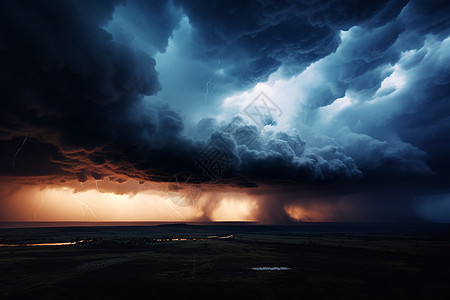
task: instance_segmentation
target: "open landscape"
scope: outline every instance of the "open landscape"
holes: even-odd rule
[[[448,299],[450,293],[450,226],[435,224],[387,224],[307,223],[291,226],[272,226],[249,223],[213,223],[208,225],[170,224],[147,226],[84,226],[0,229],[0,299],[96,299],[151,298],[160,299],[176,297],[210,299],[248,298],[261,299],[285,299],[294,295],[299,299],[411,299],[415,298]]]
[[[309,299],[450,300],[450,0],[381,0],[377,1],[281,0],[1,0],[0,11],[0,300],[19,299],[209,299]]]

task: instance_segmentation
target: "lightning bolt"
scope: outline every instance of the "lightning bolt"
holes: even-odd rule
[[[42,206],[46,203],[45,202],[44,196],[42,191],[41,193],[41,202],[34,214],[34,221],[36,221],[36,218],[37,214]]]
[[[208,87],[211,80],[215,77],[215,72],[210,79],[206,82],[206,91],[204,96],[205,98],[205,103],[206,103],[208,99],[207,100],[208,91],[209,87]]]
[[[216,72],[214,72],[210,79],[206,82],[206,89],[204,97],[205,97],[205,103],[206,103],[208,99],[207,100],[207,96],[209,92],[209,84],[214,78],[216,74]],[[219,59],[218,64],[219,67],[221,62],[221,61]],[[215,87],[214,85],[213,92],[215,88]]]
[[[17,151],[16,152],[13,159],[12,166],[15,167],[15,160],[18,154],[22,149],[28,138],[28,136],[26,135],[21,145]]]
[[[100,220],[94,213],[92,209],[84,202],[80,201],[73,193],[72,196],[72,197],[79,203],[81,211],[82,211],[84,217],[85,215],[84,210],[81,208],[84,207],[89,210],[92,215],[93,216],[98,220]]]
[[[81,201],[76,197],[72,194],[72,196],[78,203],[80,207],[80,209],[84,218],[85,214],[81,204]]]

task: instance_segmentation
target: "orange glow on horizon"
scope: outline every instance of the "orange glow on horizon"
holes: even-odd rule
[[[317,207],[312,208],[308,208],[297,205],[287,205],[286,207],[285,205],[285,210],[288,215],[291,219],[295,221],[308,222],[320,222],[325,220],[325,216],[323,211],[323,207],[322,209],[318,209]]]
[[[223,198],[218,207],[213,211],[212,216],[212,221],[255,221],[254,217],[253,217],[255,209],[257,208],[256,201],[243,198],[238,199],[240,200],[228,198]]]
[[[175,191],[169,190],[166,183],[147,182],[143,184],[130,180],[124,183],[113,182],[106,180],[99,180],[82,183],[70,182],[65,186],[24,185],[9,182],[5,184],[7,188],[0,191],[0,219],[4,222],[182,222],[233,221],[253,221],[265,223],[282,222],[288,219],[301,222],[322,222],[342,220],[342,215],[353,217],[356,215],[346,201],[337,201],[327,202],[310,199],[305,202],[279,204],[284,211],[286,219],[279,219],[285,217],[277,211],[272,212],[273,207],[270,201],[284,201],[263,193],[254,193],[238,188],[226,188],[219,186],[204,186],[196,189],[199,197],[194,197],[195,201],[178,201],[190,195],[192,189],[186,188]]]
[[[74,193],[73,189],[64,188],[46,188],[40,192],[41,198],[34,197],[32,207],[34,206],[33,221],[177,221],[192,220],[201,215],[196,207],[178,207],[166,198],[163,192],[140,192],[135,195],[119,195],[109,192],[101,192],[94,190],[83,191]]]
[[[7,196],[3,192],[3,197],[9,200],[0,202],[0,209],[3,221],[8,222],[119,222],[184,222],[207,221],[255,221],[254,215],[256,206],[256,200],[246,197],[245,193],[221,192],[208,191],[200,196],[197,203],[189,206],[177,205],[172,192],[169,194],[162,184],[154,189],[144,189],[128,193],[121,189],[118,193],[111,192],[116,188],[106,187],[106,183],[94,181],[70,186],[48,186],[44,187],[28,185],[24,186],[10,184],[10,191]]]

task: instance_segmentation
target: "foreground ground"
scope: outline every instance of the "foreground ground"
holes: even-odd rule
[[[0,229],[0,244],[15,244],[20,246],[0,246],[0,299],[143,299],[192,298],[225,299],[236,298],[259,299],[337,299],[450,299],[450,227],[446,225],[417,224],[413,225],[375,224],[307,224],[291,226],[217,225],[204,226],[173,225],[138,227],[77,227],[53,228]],[[24,246],[29,243],[78,242],[74,245],[52,246]],[[283,271],[254,271],[252,267],[288,267]]]

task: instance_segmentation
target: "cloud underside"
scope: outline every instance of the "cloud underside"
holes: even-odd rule
[[[38,4],[11,0],[1,4],[1,75],[0,147],[4,156],[0,163],[2,176],[32,178],[50,183],[108,178],[120,182],[131,178],[141,181],[167,181],[178,172],[186,171],[196,174],[194,180],[243,186],[262,184],[369,184],[399,182],[444,182],[449,176],[450,164],[448,160],[450,124],[449,113],[449,6],[445,2],[399,1],[374,1],[367,3],[248,1],[223,2],[197,1],[126,1],[105,1],[87,4],[69,0],[57,2],[43,1]],[[182,48],[181,59],[194,65],[215,66],[221,69],[220,82],[215,79],[217,95],[229,96],[250,89],[277,71],[283,79],[300,78],[297,119],[304,118],[289,129],[277,130],[276,124],[244,124],[242,115],[223,121],[207,115],[209,111],[181,92],[172,99],[163,99],[168,78],[160,79],[156,57],[172,46]],[[207,175],[196,159],[210,144],[226,156],[228,167],[215,178]],[[205,79],[196,91],[203,96],[206,81],[214,74],[206,68],[189,70],[194,78]],[[183,110],[189,111],[194,106],[204,117],[192,127]],[[173,38],[187,17],[190,35],[184,40]],[[187,64],[172,67],[173,73],[186,72]],[[346,101],[352,105],[351,109],[334,110],[339,104]],[[206,105],[219,105],[218,99],[212,97]],[[185,82],[176,82],[182,91],[189,88]],[[225,128],[237,122],[238,126],[230,133]],[[26,136],[24,146],[17,152]]]

